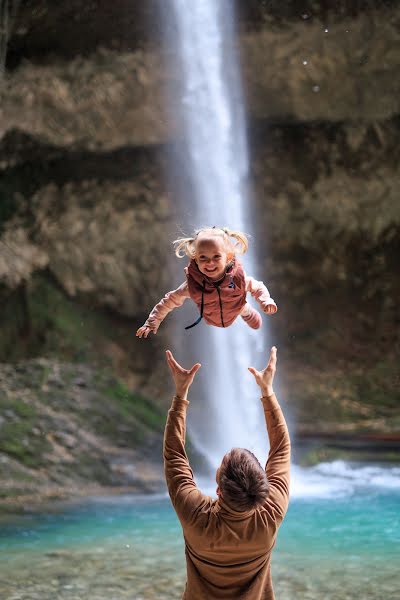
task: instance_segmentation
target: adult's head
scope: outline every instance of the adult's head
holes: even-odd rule
[[[258,460],[253,453],[246,449],[238,448],[234,448],[226,453],[217,472],[216,480],[218,485],[217,494],[233,509],[240,512],[244,512],[259,507],[263,505],[268,496],[269,486],[265,471]]]

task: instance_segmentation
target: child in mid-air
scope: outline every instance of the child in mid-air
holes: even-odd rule
[[[198,324],[203,317],[208,324],[220,327],[227,327],[232,324],[239,314],[252,329],[259,329],[262,324],[261,315],[246,300],[247,291],[256,299],[265,314],[274,314],[277,310],[277,306],[265,285],[252,277],[246,275],[241,264],[236,258],[236,254],[244,254],[248,248],[248,241],[245,234],[225,228],[212,227],[197,230],[193,238],[182,238],[174,241],[176,255],[181,258],[185,254],[191,259],[185,270],[187,279],[175,290],[168,292],[152,310],[144,325],[137,330],[136,336],[146,338],[150,332],[156,334],[161,323],[170,312],[183,304],[187,298],[191,298],[197,305],[200,311],[200,316],[193,324],[186,327],[187,330]]]

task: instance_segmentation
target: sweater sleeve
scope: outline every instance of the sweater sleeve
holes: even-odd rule
[[[150,328],[154,334],[156,333],[161,323],[170,312],[176,308],[180,307],[190,295],[188,288],[187,281],[185,281],[175,290],[167,292],[163,298],[154,307],[150,313],[149,316],[144,325]]]
[[[164,436],[164,445],[163,452],[165,477],[171,501],[182,524],[189,524],[195,521],[198,511],[206,501],[207,499],[197,487],[193,477],[193,473],[185,450],[186,416],[187,409],[189,402],[180,398],[175,396],[170,409],[168,413]]]
[[[270,449],[266,466],[266,472],[269,484],[269,494],[265,506],[275,522],[278,526],[286,514],[289,498],[290,468],[290,438],[286,422],[282,411],[275,395],[262,398],[267,429],[270,443]]]
[[[250,276],[246,275],[245,277],[246,287],[246,292],[250,292],[252,296],[260,305],[263,310],[267,305],[273,305],[277,310],[277,306],[275,302],[271,297],[268,289],[263,282],[257,280]]]

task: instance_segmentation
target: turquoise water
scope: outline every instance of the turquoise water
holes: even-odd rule
[[[140,600],[180,598],[184,583],[185,571],[182,536],[179,524],[167,498],[163,496],[143,497],[99,498],[46,515],[28,515],[0,523],[0,597],[8,600],[29,599],[130,599]],[[367,471],[337,463],[336,473],[315,469],[296,475],[306,487],[309,480],[312,495],[294,493],[273,554],[273,581],[278,600],[355,598],[395,600],[400,599],[400,490],[398,478],[399,469],[372,468],[379,481],[374,483],[366,477]],[[317,481],[320,486],[320,493],[314,488]]]

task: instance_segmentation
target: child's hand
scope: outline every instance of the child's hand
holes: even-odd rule
[[[145,337],[146,339],[151,331],[152,333],[152,329],[150,327],[143,325],[143,326],[139,328],[136,332],[136,336],[140,338]],[[156,333],[154,332],[153,332],[154,334]]]
[[[277,307],[273,304],[263,304],[262,307],[262,309],[265,314],[269,314],[271,315],[276,313],[277,311]]]

